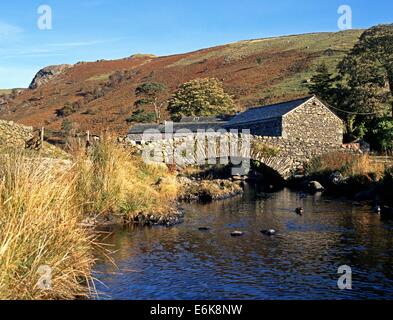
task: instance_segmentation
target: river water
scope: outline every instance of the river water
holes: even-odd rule
[[[356,206],[345,200],[330,199],[320,195],[303,197],[286,189],[268,196],[257,194],[252,188],[246,187],[245,195],[205,205],[199,204],[184,204],[186,214],[184,224],[169,228],[129,228],[114,227],[104,241],[115,251],[113,258],[117,266],[107,262],[98,263],[95,269],[96,285],[100,293],[99,299],[131,299],[135,300],[156,299],[347,299],[393,299],[393,223],[385,222],[367,206]],[[339,278],[338,269],[342,264],[352,267],[352,290],[339,290],[337,283]],[[271,237],[261,234],[261,229],[276,229],[278,235]],[[234,238],[230,235],[233,230],[245,231],[244,237]],[[301,206],[306,210],[303,216],[295,215],[294,209]],[[198,231],[203,226],[211,227],[211,231]]]

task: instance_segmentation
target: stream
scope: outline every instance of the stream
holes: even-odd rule
[[[299,299],[303,300],[316,299],[393,299],[393,223],[381,221],[379,215],[374,213],[370,206],[358,206],[347,200],[327,198],[320,194],[304,197],[287,189],[271,194],[258,194],[253,188],[246,186],[245,195],[230,199],[206,204],[183,204],[186,213],[184,223],[171,228],[157,227],[149,228],[116,226],[109,228],[110,232],[103,241],[112,250],[116,267],[107,261],[97,263],[94,272],[99,299],[165,300],[180,299],[200,300],[247,299]],[[352,268],[352,290],[339,290],[337,283],[339,278],[338,269],[342,264]],[[271,237],[261,234],[261,229],[275,229],[278,233]],[[245,231],[244,237],[232,237],[231,232],[236,230]],[[298,207],[304,207],[304,216],[297,216],[294,210]],[[210,227],[209,231],[200,231],[198,227]]]

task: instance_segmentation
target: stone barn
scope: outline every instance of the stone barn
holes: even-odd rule
[[[248,129],[252,135],[268,137],[280,137],[292,140],[303,141],[308,144],[315,142],[319,145],[324,143],[341,147],[343,142],[344,126],[343,121],[337,116],[321,101],[315,96],[305,98],[261,107],[253,108],[239,114],[227,122],[224,126],[227,129]]]
[[[151,143],[151,147],[156,147],[163,155],[158,159],[172,159],[177,143],[187,141],[193,146],[199,146],[201,142],[197,139],[197,134],[200,130],[227,131],[225,134],[228,139],[228,148],[230,144],[229,140],[237,142],[249,138],[251,147],[250,153],[241,155],[242,158],[257,161],[274,170],[286,179],[296,172],[302,171],[305,164],[315,157],[331,152],[343,150],[344,122],[330,110],[324,103],[314,96],[310,96],[301,99],[250,109],[231,118],[185,118],[180,122],[171,124],[171,133],[166,136],[166,124],[156,125],[158,124],[137,125],[129,131],[128,139],[134,143],[147,144]],[[220,145],[221,134],[211,136],[218,141],[205,143],[203,147],[188,155],[191,163],[196,163],[194,159],[209,159],[208,147]],[[159,133],[160,137],[158,141],[151,142],[143,140],[143,133],[147,130],[153,130]],[[275,148],[279,152],[275,155],[268,155],[261,152],[260,145]],[[187,130],[187,134],[181,140],[172,134],[182,130]],[[244,135],[243,130],[249,130],[250,135]],[[227,132],[236,128],[238,132]]]

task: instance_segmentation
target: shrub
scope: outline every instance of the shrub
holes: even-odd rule
[[[77,112],[81,109],[81,103],[78,101],[77,101],[73,103],[67,102],[66,103],[63,108],[56,110],[56,115],[59,117],[67,117]]]
[[[155,113],[149,112],[147,112],[143,110],[137,110],[133,112],[133,114],[129,117],[128,117],[126,121],[130,123],[151,123],[155,121],[156,120],[156,116]]]

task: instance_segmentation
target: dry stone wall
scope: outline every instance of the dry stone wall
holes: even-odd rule
[[[33,128],[31,127],[16,124],[13,122],[8,121],[0,120],[0,146],[4,147],[8,147],[25,148],[25,142],[33,137]]]

